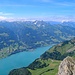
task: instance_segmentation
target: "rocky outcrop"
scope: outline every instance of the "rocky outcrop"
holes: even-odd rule
[[[73,58],[68,56],[69,57],[67,57],[63,60],[59,66],[58,75],[75,75],[75,60]]]

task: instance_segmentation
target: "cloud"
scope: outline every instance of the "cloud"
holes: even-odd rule
[[[65,2],[57,2],[53,3],[61,6],[75,6],[75,3]]]
[[[54,16],[50,17],[50,20],[55,21],[62,21],[60,22],[65,21],[74,21],[75,23],[75,15],[74,17],[72,16]],[[49,18],[48,17],[48,19],[49,19]]]
[[[9,16],[14,14],[12,13],[8,13],[0,12],[0,16]]]
[[[55,16],[45,17],[41,17],[29,18],[21,18],[9,17],[0,16],[0,21],[5,21],[3,20],[11,22],[14,21],[31,21],[38,20],[51,21],[56,21],[60,22],[67,21],[74,21],[75,23],[75,15],[74,17],[68,16]]]
[[[12,15],[13,15],[15,14],[11,13],[0,12],[0,21],[5,20],[7,20],[12,19]]]
[[[6,20],[7,18],[3,16],[0,16],[0,20]]]
[[[58,0],[36,0],[40,2],[50,3],[55,5],[64,6],[75,6],[75,1],[70,1]]]
[[[4,4],[0,5],[2,7],[36,7],[38,5],[26,4],[10,4],[12,5],[8,4],[5,4],[3,5]]]
[[[25,18],[21,18],[9,17],[0,16],[0,21],[6,21],[10,22],[17,21],[27,21],[29,19]]]
[[[71,15],[64,16],[60,15],[56,15],[58,16],[54,15],[50,16],[51,15],[46,16],[44,12],[43,14],[45,15],[41,16],[31,17],[26,18],[22,17],[11,16],[9,15],[14,15],[12,13],[8,13],[0,12],[0,21],[4,20],[7,21],[21,21],[34,20],[39,20],[52,21],[62,21],[60,22],[67,21],[75,21],[75,16]]]

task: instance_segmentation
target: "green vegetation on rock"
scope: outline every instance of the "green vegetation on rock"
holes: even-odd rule
[[[75,56],[75,38],[69,41],[66,41],[54,46],[43,54],[41,56],[42,59],[48,59],[49,58],[57,60],[63,60],[65,57],[70,56]]]

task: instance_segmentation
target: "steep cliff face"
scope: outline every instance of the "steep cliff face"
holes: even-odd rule
[[[71,57],[67,56],[69,57],[67,57],[63,60],[59,66],[59,68],[58,75],[75,75],[75,60]]]

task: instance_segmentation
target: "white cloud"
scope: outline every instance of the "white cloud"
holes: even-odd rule
[[[9,16],[14,14],[12,13],[8,13],[0,12],[0,16]]]
[[[61,0],[63,1],[59,0],[35,0],[40,2],[51,3],[56,5],[65,6],[75,6],[75,1],[67,1]]]
[[[61,6],[75,6],[75,3],[65,2],[55,2],[53,3]]]
[[[62,15],[56,16],[57,15],[53,16],[44,16],[40,17],[36,16],[38,17],[34,17],[30,18],[32,17],[27,18],[23,17],[19,17],[7,16],[11,14],[10,13],[6,13],[0,12],[0,21],[4,20],[7,21],[11,21],[9,22],[14,21],[26,21],[31,20],[29,21],[38,20],[53,21],[62,21],[60,22],[67,21],[75,21],[75,16],[70,15],[68,16],[60,16]]]
[[[37,5],[27,4],[10,4],[12,5],[8,4],[4,4],[6,5],[0,5],[0,6],[11,7],[35,7]],[[11,12],[11,14],[12,14],[12,13]]]
[[[14,19],[12,17],[13,13],[10,13],[0,12],[0,21],[4,20],[8,21]]]
[[[50,19],[48,20],[55,21],[61,21],[59,22],[66,21],[75,21],[75,17],[69,16],[53,16],[47,19]]]
[[[28,19],[24,18],[17,18],[9,17],[11,18],[7,18],[6,21],[12,22],[13,21],[26,21]]]
[[[32,18],[29,18],[29,20],[38,20],[51,21],[56,21],[60,22],[67,21],[74,21],[75,23],[75,15],[74,17],[72,16],[49,16],[45,17],[46,16],[42,17]]]
[[[0,16],[0,20],[6,20],[7,18],[3,16]]]

